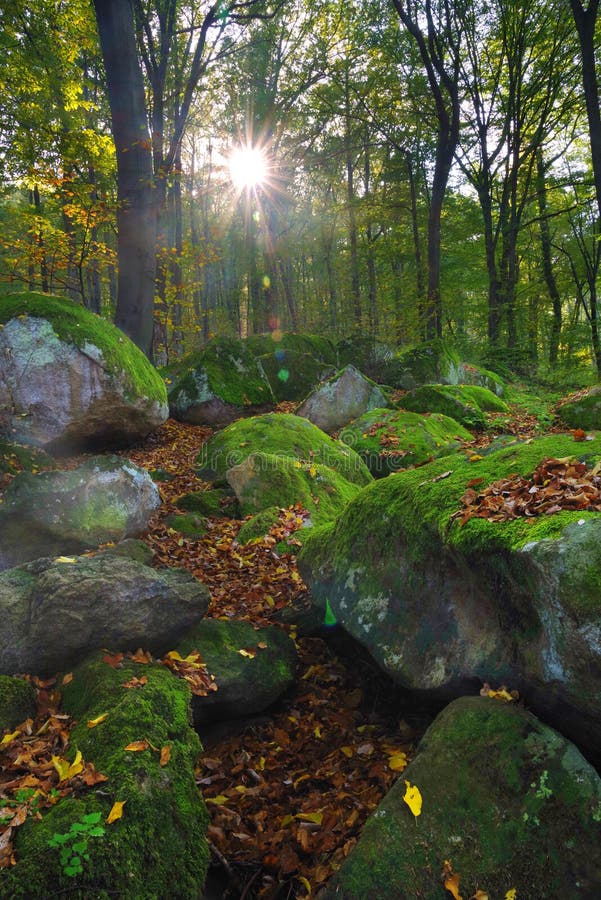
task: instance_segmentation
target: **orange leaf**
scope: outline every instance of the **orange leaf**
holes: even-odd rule
[[[64,675],[62,681],[62,685],[65,686],[69,684],[73,679],[73,673],[71,672]]]
[[[102,658],[104,662],[114,668],[120,667],[120,665],[124,657],[122,653],[111,654],[107,652],[105,652]]]
[[[123,813],[123,807],[127,801],[116,801],[113,805],[106,820],[107,824],[111,824],[122,817]]]
[[[124,749],[126,751],[135,752],[139,752],[148,749],[149,745],[148,741],[145,739],[141,740],[135,741],[129,743]]]
[[[160,753],[160,765],[164,767],[168,764],[171,756],[171,746],[167,745],[162,747]]]
[[[580,442],[584,441],[586,438],[586,433],[583,429],[579,428],[572,431],[573,436],[575,441]]]

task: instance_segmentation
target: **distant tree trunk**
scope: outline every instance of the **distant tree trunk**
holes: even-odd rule
[[[94,4],[105,70],[117,161],[118,201],[117,221],[118,235],[118,290],[115,322],[147,355],[151,355],[155,285],[155,258],[157,219],[153,175],[151,143],[146,116],[143,79],[138,61],[132,0],[94,0]]]
[[[347,67],[345,71],[345,127],[344,138],[347,181],[347,194],[350,258],[351,298],[353,313],[353,322],[355,329],[360,330],[362,317],[358,257],[358,245],[355,206],[354,167],[352,149],[350,94],[349,72]]]
[[[578,0],[569,0],[579,39],[581,54],[582,82],[584,90],[588,121],[593,171],[598,213],[601,219],[601,112],[599,104],[599,92],[597,80],[595,60],[595,34],[600,0],[589,0],[587,8]]]
[[[541,258],[543,274],[552,305],[553,316],[551,324],[551,329],[549,349],[549,364],[553,367],[557,366],[560,337],[562,325],[562,304],[552,264],[551,241],[549,222],[547,215],[546,187],[546,171],[542,152],[539,147],[537,154],[537,195],[540,220],[539,226],[540,230]]]
[[[33,190],[33,198],[35,211],[38,224],[37,235],[38,250],[39,256],[42,291],[48,294],[49,290],[48,268],[42,222],[41,205],[41,200],[38,185],[35,184]]]

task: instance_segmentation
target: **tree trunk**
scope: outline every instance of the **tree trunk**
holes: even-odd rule
[[[588,6],[585,10],[580,0],[569,0],[579,39],[581,54],[582,79],[585,97],[589,130],[594,181],[598,212],[601,219],[601,113],[599,105],[599,92],[596,73],[595,58],[595,29],[599,6],[599,0],[589,0]]]
[[[118,292],[115,322],[147,355],[151,354],[155,284],[156,206],[154,193],[151,142],[147,123],[143,80],[138,61],[134,27],[134,18],[131,0],[94,0],[94,4],[106,74],[107,87],[117,159],[118,201],[117,223],[118,233]]]

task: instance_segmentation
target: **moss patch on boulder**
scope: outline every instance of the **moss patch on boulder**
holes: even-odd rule
[[[197,725],[207,722],[244,717],[261,712],[276,701],[290,686],[295,675],[297,656],[294,643],[283,629],[275,626],[255,628],[252,623],[203,619],[177,647],[183,657],[194,650],[200,652],[210,674],[214,675],[218,690],[204,697],[198,696],[193,697],[194,720]]]
[[[438,457],[447,455],[458,449],[461,443],[473,440],[470,432],[451,418],[438,413],[424,414],[386,409],[376,409],[365,414],[348,425],[343,432],[343,440],[362,457],[374,477],[381,477],[405,468],[422,464]]]
[[[0,439],[0,475],[5,473],[13,475],[25,471],[34,473],[41,469],[55,468],[56,462],[47,454],[41,450]]]
[[[199,477],[221,485],[226,483],[226,471],[242,462],[252,453],[260,452],[295,459],[305,463],[317,463],[334,469],[348,481],[361,486],[368,484],[373,480],[366,466],[357,454],[343,443],[330,437],[306,419],[292,414],[270,413],[264,415],[238,420],[214,435],[202,446],[196,464]]]
[[[83,900],[91,897],[107,900],[117,893],[128,900],[161,900],[166,897],[187,898],[201,895],[210,856],[205,838],[209,817],[195,783],[194,765],[202,746],[190,725],[190,691],[187,684],[159,665],[141,666],[126,661],[118,670],[95,658],[74,670],[72,682],[64,688],[64,709],[78,720],[70,738],[69,759],[79,750],[85,760],[93,762],[97,770],[109,777],[100,790],[92,788],[81,796],[64,798],[38,821],[28,820],[19,831],[16,841],[17,866],[0,872],[0,895],[39,900],[48,896],[48,889]],[[100,812],[105,834],[89,841],[89,860],[83,863],[84,872],[75,879],[64,873],[57,850],[48,844],[54,834],[65,834],[74,823],[81,822],[83,815]],[[114,801],[125,802],[122,818],[110,825],[105,822]],[[149,681],[139,689],[125,689],[123,683],[143,673]],[[128,743],[144,739],[149,743],[148,749],[136,753],[123,750]],[[170,762],[161,767],[157,748],[170,747]],[[107,712],[107,719],[92,730],[85,723]]]
[[[197,539],[203,537],[207,534],[207,521],[205,517],[197,514],[190,513],[188,514],[176,514],[169,516],[165,519],[165,524],[171,529],[189,537]]]
[[[16,676],[0,675],[0,733],[11,730],[17,725],[35,716],[35,691],[30,683]]]
[[[556,407],[557,415],[569,426],[575,429],[580,428],[585,430],[601,428],[601,385],[597,385],[584,392],[580,392],[576,397],[567,399]]]
[[[253,540],[264,537],[268,534],[271,527],[278,521],[280,513],[280,508],[276,506],[271,506],[263,510],[244,522],[237,535],[237,541],[241,546]]]
[[[245,342],[249,349],[257,356],[276,353],[280,350],[290,351],[295,354],[306,354],[323,363],[335,366],[337,362],[336,348],[331,340],[324,336],[275,331],[269,334],[253,335],[248,337]]]
[[[333,368],[308,354],[280,348],[271,353],[258,357],[277,401],[300,401],[324,379],[331,375]]]
[[[518,706],[484,698],[466,696],[449,705],[426,732],[416,757],[366,824],[356,847],[325,890],[324,898],[355,900],[379,896],[397,900],[413,897],[436,900],[444,893],[440,875],[445,858],[461,878],[460,891],[465,898],[480,888],[492,898],[502,898],[513,888],[518,898],[577,896],[589,900],[601,893],[601,874],[598,864],[598,843],[601,836],[601,779],[573,745]],[[424,802],[417,821],[403,800],[406,782],[418,786]]]
[[[405,409],[421,413],[436,412],[449,416],[467,428],[484,429],[487,424],[485,412],[508,412],[509,408],[506,403],[486,388],[473,385],[453,385],[429,384],[416,388],[401,398],[400,405]]]
[[[211,490],[197,491],[178,497],[174,502],[178,508],[206,517],[222,517],[239,518],[239,510],[236,497],[232,491],[228,489],[216,488]]]

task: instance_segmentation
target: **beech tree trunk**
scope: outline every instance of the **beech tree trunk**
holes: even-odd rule
[[[137,56],[132,0],[94,0],[94,4],[105,70],[112,123],[112,129],[117,155],[118,197],[117,227],[118,231],[118,289],[115,322],[147,355],[151,355],[155,285],[155,256],[157,220],[150,137],[146,115],[143,79]]]

